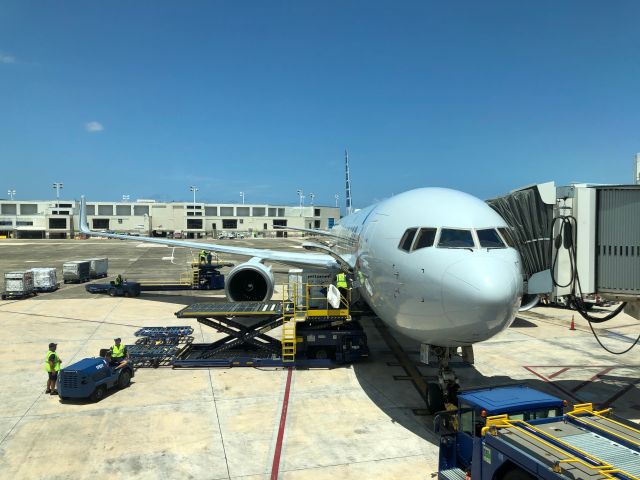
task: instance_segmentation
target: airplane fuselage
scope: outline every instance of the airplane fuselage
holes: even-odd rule
[[[341,237],[336,247],[355,255],[354,280],[360,294],[379,317],[391,328],[420,342],[442,346],[463,346],[485,340],[505,329],[513,322],[521,302],[523,287],[522,269],[518,252],[507,244],[507,223],[483,201],[459,191],[439,188],[422,188],[403,193],[347,216],[332,230]]]

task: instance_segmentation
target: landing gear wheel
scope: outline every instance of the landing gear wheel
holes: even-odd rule
[[[428,413],[431,414],[444,410],[444,397],[441,389],[439,385],[435,383],[427,383],[426,404]]]
[[[115,297],[116,296],[116,292],[115,289],[110,289],[109,292],[108,292],[111,297]]]

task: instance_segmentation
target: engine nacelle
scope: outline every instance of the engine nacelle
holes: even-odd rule
[[[266,266],[257,259],[252,259],[249,261],[239,265],[232,269],[226,278],[225,285],[225,291],[227,298],[231,301],[265,301],[270,300],[273,293],[274,285],[274,278],[270,267]]]

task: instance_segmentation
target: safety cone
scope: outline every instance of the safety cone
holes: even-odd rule
[[[570,327],[570,331],[574,331],[576,330],[575,328],[574,315],[572,315],[572,317]]]

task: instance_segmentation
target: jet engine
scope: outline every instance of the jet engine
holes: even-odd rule
[[[233,268],[227,276],[225,284],[225,291],[227,298],[231,301],[265,301],[270,300],[273,293],[274,285],[274,279],[271,267],[265,266],[259,259],[255,258]]]

